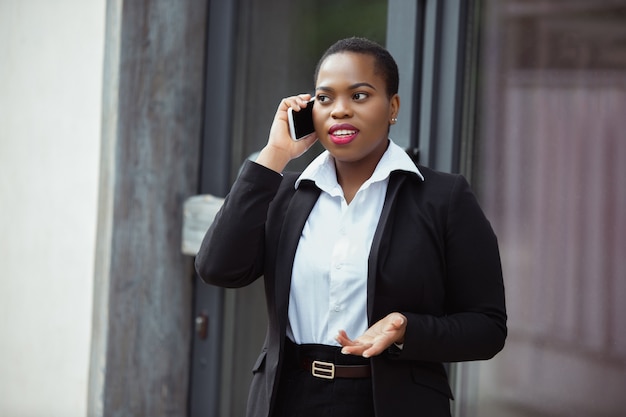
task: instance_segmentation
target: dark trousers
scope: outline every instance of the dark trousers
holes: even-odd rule
[[[283,365],[279,382],[279,389],[273,417],[374,417],[372,386],[371,378],[336,378],[331,380],[319,378],[311,374],[310,370],[305,370],[302,364],[305,358],[330,362],[339,365],[356,365],[369,364],[369,360],[361,357],[341,354],[339,347],[335,347],[323,345],[296,345],[287,339],[285,350],[285,360]]]

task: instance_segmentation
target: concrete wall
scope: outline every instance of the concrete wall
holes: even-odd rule
[[[100,151],[102,77],[105,23],[105,0],[0,0],[0,416],[82,416],[86,414],[92,315],[94,260]]]

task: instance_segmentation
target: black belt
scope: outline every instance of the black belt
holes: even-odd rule
[[[345,355],[341,353],[341,347],[324,345],[312,344],[297,345],[286,337],[285,348],[285,359],[287,363],[294,367],[306,370],[316,377],[331,380],[337,378],[371,378],[371,367],[368,359],[351,355]]]
[[[309,358],[303,358],[301,361],[302,368],[311,372],[312,375],[316,377],[325,379],[346,378],[367,378],[371,377],[371,365],[337,365],[331,362],[317,360],[313,360]]]

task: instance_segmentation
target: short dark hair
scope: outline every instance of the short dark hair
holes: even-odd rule
[[[350,37],[338,41],[328,48],[317,63],[314,76],[314,83],[316,83],[320,68],[325,59],[334,54],[345,52],[357,53],[372,56],[375,61],[374,73],[382,75],[385,81],[387,95],[391,97],[398,92],[399,80],[399,74],[397,65],[394,59],[386,49],[377,43],[368,39],[360,37]]]

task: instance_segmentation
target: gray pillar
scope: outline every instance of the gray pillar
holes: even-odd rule
[[[202,104],[207,0],[146,0],[136,1],[108,0],[107,5],[106,40],[104,66],[102,148],[98,227],[97,231],[92,348],[90,369],[88,416],[186,416],[189,373],[193,271],[192,258],[181,254],[182,206],[186,198],[197,193],[202,117]]]

